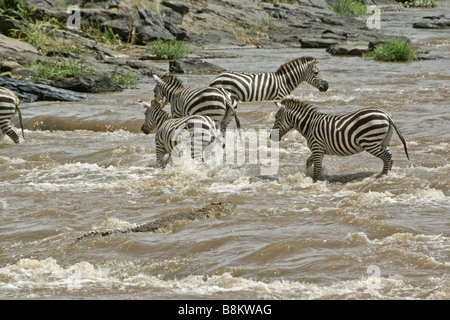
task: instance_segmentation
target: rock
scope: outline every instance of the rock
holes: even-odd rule
[[[335,39],[330,39],[312,38],[314,39],[308,38],[302,38],[301,37],[300,42],[302,48],[327,48],[332,45],[337,44],[339,41]]]
[[[24,67],[18,63],[14,61],[3,61],[1,62],[0,63],[0,76],[5,77],[13,78],[14,79],[25,80],[29,78],[33,73],[33,71]]]
[[[5,34],[3,35],[8,35],[16,30],[25,32],[26,30],[26,24],[14,19],[3,19],[5,20],[0,20],[0,33]]]
[[[198,74],[214,74],[226,71],[226,69],[204,61],[200,59],[192,58],[184,58],[186,59],[174,60],[169,61],[169,71],[175,73]]]
[[[444,14],[439,16],[427,16],[422,18],[425,20],[431,20],[429,21],[422,21],[413,23],[413,28],[437,29],[445,29],[450,28],[450,19],[446,18]]]
[[[17,80],[1,77],[0,78],[0,86],[5,87],[15,92],[22,101],[29,102],[44,100],[51,101],[86,101],[90,99],[86,95],[71,91],[52,87],[52,86],[27,82],[21,80]]]
[[[189,12],[189,6],[183,3],[182,3],[171,1],[164,0],[160,3],[164,6],[169,8],[183,16]]]
[[[325,50],[331,54],[336,55],[347,55],[360,56],[364,53],[367,53],[369,50],[369,43],[364,43],[366,44],[357,43],[359,44],[335,44],[330,46]]]
[[[99,74],[70,74],[65,77],[60,77],[56,78],[51,81],[51,85],[55,87],[74,91],[79,92],[99,93],[104,92],[111,92],[122,91],[122,88],[111,80],[109,77]]]
[[[0,51],[9,49],[18,52],[18,53],[23,52],[31,52],[37,54],[39,54],[38,50],[33,46],[25,42],[16,39],[10,38],[1,34],[0,35]]]
[[[12,61],[1,61],[0,64],[0,72],[4,72],[11,71],[18,68],[23,68],[23,66],[16,62],[11,60]]]

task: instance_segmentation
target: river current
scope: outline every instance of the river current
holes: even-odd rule
[[[386,63],[354,57],[331,56],[323,50],[293,48],[287,49],[249,49],[233,51],[238,57],[208,60],[215,64],[236,71],[274,71],[282,63],[301,56],[316,56],[322,77],[329,82],[329,91],[322,93],[307,84],[302,84],[292,93],[329,113],[342,113],[366,107],[381,107],[391,114],[406,140],[410,157],[408,162],[398,136],[394,133],[390,148],[394,159],[393,170],[381,178],[382,161],[366,153],[348,157],[324,156],[323,180],[314,183],[304,165],[309,153],[304,137],[292,130],[279,144],[277,169],[269,174],[260,171],[266,165],[259,156],[269,148],[261,136],[255,144],[241,147],[258,158],[196,165],[180,162],[163,169],[156,167],[154,134],[146,135],[140,132],[145,112],[136,101],[152,99],[153,79],[142,80],[137,87],[119,93],[91,95],[89,102],[39,102],[22,104],[26,141],[18,145],[3,137],[0,145],[0,299],[303,299],[449,299],[450,243],[449,116],[450,40],[444,31],[411,29],[411,25],[395,25],[396,18],[411,14],[419,18],[428,12],[413,11],[383,13],[382,28],[406,34],[418,48],[444,58],[403,63]],[[88,238],[77,242],[76,237],[91,231],[124,228],[153,221],[173,213],[195,210],[216,201],[235,203],[234,214],[216,219],[196,221],[164,233],[130,233]],[[273,124],[276,107],[272,102],[239,103],[238,114],[245,133],[255,138],[268,133]],[[179,75],[185,85],[206,86],[215,76]],[[431,15],[443,9],[430,9]],[[233,120],[229,130],[236,129]]]

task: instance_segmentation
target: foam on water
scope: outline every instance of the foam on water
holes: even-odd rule
[[[160,277],[135,270],[137,266],[132,263],[108,263],[98,267],[86,261],[79,262],[66,266],[61,266],[53,257],[41,260],[35,259],[21,259],[14,264],[0,268],[0,283],[2,287],[2,296],[12,298],[16,292],[21,292],[30,299],[36,296],[59,297],[75,295],[84,290],[92,290],[101,289],[101,296],[112,297],[124,297],[138,293],[143,298],[151,298],[154,291],[161,292],[172,298],[202,297],[207,298],[217,298],[238,297],[244,299],[398,299],[404,297],[411,299],[449,299],[449,293],[446,289],[449,280],[430,277],[420,289],[400,275],[374,277],[362,274],[359,279],[341,281],[328,285],[321,285],[299,281],[283,280],[264,281],[235,276],[229,272],[225,272],[215,275],[206,276],[202,275],[190,275],[184,278],[172,279],[164,279]],[[155,267],[160,268],[159,263],[155,263]]]

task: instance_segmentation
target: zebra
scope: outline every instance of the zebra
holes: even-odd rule
[[[280,100],[290,94],[300,83],[304,81],[323,92],[328,91],[328,83],[320,77],[318,69],[316,65],[318,60],[312,57],[302,57],[287,62],[280,66],[276,72],[264,73],[226,72],[220,74],[210,83],[210,87],[223,88],[227,90],[240,102]]]
[[[347,156],[359,153],[365,150],[383,161],[383,169],[381,175],[387,174],[392,167],[392,156],[388,148],[394,128],[397,133],[404,147],[405,153],[409,161],[406,142],[390,115],[385,111],[381,109],[367,108],[341,115],[332,115],[321,113],[318,109],[295,97],[287,97],[276,103],[279,108],[276,114],[271,134],[272,140],[276,139],[275,130],[278,130],[278,140],[293,128],[299,131],[306,139],[308,148],[313,152],[306,161],[307,170],[314,163],[313,182],[317,181],[320,174],[324,154]]]
[[[10,90],[4,87],[0,87],[0,135],[5,134],[9,136],[15,143],[19,143],[20,139],[15,129],[12,125],[11,120],[14,115],[18,112],[20,126],[21,126],[23,140],[24,138],[24,132],[22,122],[22,115],[21,111],[19,107],[20,101],[16,94]]]
[[[240,129],[240,122],[236,113],[237,103],[230,93],[223,89],[217,88],[204,87],[200,88],[184,87],[183,83],[176,77],[169,74],[165,74],[160,78],[156,75],[153,76],[157,83],[154,89],[154,96],[157,100],[162,101],[163,106],[167,103],[171,103],[171,112],[173,118],[177,118],[196,114],[210,117],[220,128],[222,132],[225,132],[228,125],[231,121],[233,115],[237,128]]]
[[[163,105],[157,99],[153,99],[150,103],[139,101],[140,105],[146,108],[145,115],[145,121],[141,128],[142,133],[148,134],[156,129],[155,139],[157,163],[158,167],[165,167],[171,159],[171,153],[177,147],[180,143],[184,142],[188,132],[191,146],[191,157],[195,160],[204,160],[204,156],[208,146],[212,144],[215,140],[220,141],[221,133],[217,130],[215,122],[207,116],[197,115],[193,115],[180,118],[171,118],[169,114],[163,110]]]

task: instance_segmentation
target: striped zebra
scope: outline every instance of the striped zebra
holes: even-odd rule
[[[207,152],[207,147],[220,137],[220,133],[212,119],[206,116],[197,115],[193,115],[180,118],[171,118],[169,114],[163,110],[163,106],[157,99],[153,99],[150,104],[145,102],[140,101],[141,105],[146,108],[145,115],[145,121],[140,130],[147,135],[156,129],[155,137],[157,162],[158,166],[163,167],[170,161],[172,152],[182,152],[183,143],[190,143],[191,157],[197,161],[203,161],[205,158],[205,152]]]
[[[328,83],[320,77],[318,69],[316,65],[318,60],[312,57],[302,57],[290,61],[280,66],[276,72],[264,73],[226,72],[220,74],[210,83],[210,87],[223,88],[229,91],[237,100],[242,102],[279,100],[289,95],[300,83],[304,81],[323,92],[328,91]]]
[[[21,111],[19,107],[20,102],[18,97],[10,90],[0,86],[0,134],[5,134],[9,136],[15,143],[19,143],[19,136],[16,131],[12,124],[11,120],[14,115],[18,112],[20,127],[21,125],[22,135],[24,139],[24,135],[22,121],[22,116]]]
[[[184,87],[182,82],[176,77],[170,74],[166,74],[160,78],[156,75],[153,76],[157,83],[154,89],[154,97],[165,105],[167,103],[171,103],[171,112],[173,118],[177,118],[196,114],[210,117],[220,128],[222,132],[225,132],[228,125],[231,121],[233,115],[238,129],[240,129],[240,122],[236,114],[237,102],[226,90],[219,88],[214,88],[206,87],[200,88]]]
[[[276,114],[271,136],[275,139],[274,133],[278,130],[278,140],[293,128],[300,132],[306,139],[308,147],[312,153],[306,162],[307,169],[314,163],[313,179],[315,183],[320,175],[323,157],[326,154],[344,156],[356,154],[364,150],[384,161],[382,175],[387,174],[392,167],[392,156],[389,150],[389,145],[394,128],[403,144],[405,153],[409,159],[405,140],[388,113],[380,109],[368,108],[342,115],[330,115],[322,113],[310,105],[296,98],[288,97],[277,103],[279,109]]]

